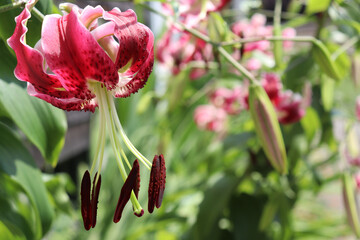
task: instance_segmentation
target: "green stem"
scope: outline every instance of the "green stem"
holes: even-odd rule
[[[38,20],[42,22],[45,16],[35,7],[32,8],[32,13]]]
[[[252,84],[259,84],[259,83],[251,73],[244,67],[235,60],[223,47],[219,46],[217,48],[218,50],[229,63],[230,63],[239,71],[248,79],[250,80]]]
[[[16,2],[1,6],[0,7],[0,13],[6,12],[11,10],[19,8],[23,8],[25,6],[26,2],[24,1],[18,1],[20,2]]]
[[[229,42],[226,42],[218,43],[222,46],[231,46],[245,43],[261,41],[265,40],[268,41],[284,41],[303,42],[309,42],[313,43],[318,40],[315,37],[309,36],[289,37],[275,36],[264,36],[260,37],[256,37],[240,39],[233,41]]]

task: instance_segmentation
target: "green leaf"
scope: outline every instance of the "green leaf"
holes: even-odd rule
[[[283,81],[286,86],[286,88],[290,89],[294,91],[301,91],[305,82],[309,79],[309,76],[311,72],[314,68],[314,60],[311,55],[307,54],[306,55],[302,54],[301,55],[297,55],[291,58],[290,62],[288,64],[283,76]]]
[[[15,9],[8,11],[0,13],[0,41],[1,39],[5,41],[6,41],[6,39],[10,37],[13,33],[15,28],[15,22],[14,20],[16,16],[20,14],[21,10],[20,7],[19,9]],[[8,5],[6,4],[10,4],[14,1],[10,0],[2,0],[1,2],[1,6]]]
[[[26,240],[26,238],[21,231],[18,226],[15,225],[9,222],[8,222],[1,220],[0,221],[0,235],[2,239],[11,240]]]
[[[349,74],[351,70],[351,61],[346,51],[343,52],[335,58],[333,57],[336,52],[340,47],[340,46],[336,44],[331,42],[327,42],[326,45],[326,46],[329,50],[329,51],[332,55],[332,59],[333,59],[339,74],[340,78],[342,79],[349,75]]]
[[[14,75],[14,71],[17,62],[16,59],[11,53],[8,48],[5,44],[6,44],[1,38],[0,40],[0,57],[1,55],[0,62],[0,79],[2,79],[6,81],[7,82],[15,82],[19,84],[24,83],[19,81],[18,81]]]
[[[37,231],[36,232],[36,238],[38,239],[42,236],[49,230],[54,214],[53,210],[50,205],[45,186],[42,180],[41,172],[37,168],[31,156],[21,142],[8,127],[1,123],[0,124],[0,154],[1,158],[0,165],[0,171],[1,171],[9,175],[17,183],[22,186],[34,208],[36,220],[35,221]]]
[[[306,9],[306,13],[309,15],[320,12],[323,12],[327,10],[331,2],[330,0],[307,0]]]
[[[321,97],[324,108],[326,111],[330,111],[333,105],[334,94],[335,86],[335,81],[331,78],[325,75],[322,75],[321,78]]]
[[[32,143],[38,148],[45,160],[53,166],[55,166],[64,143],[65,133],[67,128],[66,119],[64,112],[37,98],[29,96],[24,89],[12,83],[8,84],[0,80],[0,103],[6,111],[8,115],[23,132]]]
[[[222,175],[211,187],[206,190],[203,202],[201,203],[196,223],[193,230],[194,239],[215,239],[213,231],[218,228],[217,223],[224,209],[227,205],[230,199],[230,197],[236,186],[238,185],[239,181],[237,178],[230,176],[226,175]]]
[[[259,225],[264,206],[266,202],[266,195],[259,196],[255,196],[246,194],[242,194],[232,198],[230,204],[230,218],[234,226],[234,239],[268,239],[264,232],[259,231],[258,227]]]
[[[309,142],[313,139],[317,131],[319,131],[320,128],[321,130],[321,123],[319,117],[317,113],[313,108],[309,107],[308,106],[305,116],[300,120],[301,124],[305,132],[305,134]]]
[[[329,50],[327,48],[321,41],[315,40],[314,43],[312,51],[315,60],[320,67],[322,71],[330,77],[337,81],[341,80],[341,77],[338,68],[335,64],[335,63],[331,58]]]

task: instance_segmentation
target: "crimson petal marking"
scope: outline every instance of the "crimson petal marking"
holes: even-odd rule
[[[16,23],[16,27],[14,33],[7,41],[10,47],[14,50],[17,57],[18,62],[14,72],[15,75],[19,80],[28,82],[33,85],[37,92],[50,95],[54,97],[65,98],[73,97],[69,92],[58,90],[63,88],[63,87],[57,77],[58,76],[46,74],[44,71],[43,66],[44,59],[41,53],[37,50],[32,48],[25,43],[25,36],[28,29],[26,26],[26,22],[31,16],[29,9],[31,8],[34,1],[29,1],[20,15],[15,18]]]
[[[75,12],[71,11],[69,14],[59,18],[59,17],[52,15],[45,17],[42,34],[43,41],[42,41],[47,63],[52,71],[63,77],[63,84],[67,90],[73,92],[80,98],[93,98],[87,86],[87,79],[97,80],[104,83],[110,89],[114,87],[118,81],[118,75],[114,64],[90,33],[82,24],[79,20]]]
[[[131,191],[136,189],[137,188],[139,171],[139,167],[138,160],[134,160],[133,167],[128,176],[121,190],[120,196],[117,204],[113,219],[114,223],[120,222],[119,221],[121,217],[122,213],[122,212],[126,204],[129,200],[131,195]]]
[[[51,70],[60,77],[62,84],[66,90],[71,92],[79,98],[87,99],[93,97],[87,87],[85,78],[81,72],[76,66],[75,60],[71,51],[68,46],[69,44],[67,41],[64,30],[66,28],[68,20],[68,15],[62,17],[59,15],[48,15],[44,18],[42,30],[42,37],[41,41],[42,45],[42,50],[46,60],[46,62]]]
[[[54,106],[64,110],[71,111],[78,111],[82,110],[94,112],[97,105],[95,101],[96,100],[85,100],[73,97],[74,98],[69,98],[65,99],[57,98],[47,94],[45,94],[38,92],[32,84],[28,83],[27,90],[27,91],[30,96],[34,96],[43,100],[53,105]]]
[[[86,171],[82,179],[81,186],[81,194],[80,192],[81,198],[81,210],[84,226],[86,230],[89,230],[90,229],[92,225],[92,222],[91,217],[92,219],[91,212],[92,214],[91,208],[92,210],[91,205],[90,194],[91,182],[90,175],[88,171]]]
[[[123,72],[122,76],[133,76],[135,73],[135,77],[124,85],[119,82],[118,88],[115,92],[114,97],[126,97],[133,93],[134,93],[144,86],[152,70],[154,54],[153,52],[154,38],[153,34],[149,28],[142,24],[137,22],[136,14],[132,10],[128,10],[125,12],[121,12],[116,7],[112,10],[104,13],[104,19],[113,21],[116,25],[114,34],[119,41],[119,48],[115,65]],[[131,63],[130,67],[126,67],[129,62]],[[122,68],[128,68],[126,69],[120,69]]]
[[[69,48],[73,53],[73,57],[78,67],[85,77],[105,83],[108,89],[113,89],[118,82],[119,78],[116,67],[110,58],[97,42],[92,36],[90,32],[80,23],[74,12],[70,12],[68,22],[66,29],[66,37]]]

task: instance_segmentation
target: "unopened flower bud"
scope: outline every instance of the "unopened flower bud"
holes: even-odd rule
[[[349,223],[354,232],[358,239],[359,237],[360,239],[360,231],[359,212],[356,204],[355,193],[355,189],[354,180],[350,175],[349,173],[344,173],[342,181],[343,185],[343,197],[345,208]]]
[[[260,140],[262,146],[267,157],[274,168],[279,172],[283,174],[287,173],[287,159],[284,142],[275,110],[268,96],[263,88],[259,85],[254,84],[250,86],[249,93],[249,102],[251,115],[255,124],[256,132]]]

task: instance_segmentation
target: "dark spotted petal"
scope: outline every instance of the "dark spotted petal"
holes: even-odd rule
[[[84,226],[86,230],[89,230],[91,228],[92,224],[92,219],[91,214],[92,210],[90,198],[91,181],[89,172],[87,171],[86,170],[82,179],[81,186],[81,210]]]
[[[31,83],[34,87],[39,93],[46,94],[59,98],[68,98],[72,96],[69,92],[63,90],[63,87],[59,80],[57,76],[45,73],[43,66],[44,60],[43,56],[40,51],[31,47],[27,45],[25,40],[27,31],[26,23],[31,16],[29,9],[36,3],[33,1],[29,1],[20,15],[15,18],[16,24],[14,33],[7,41],[9,45],[15,52],[18,61],[14,73],[19,80],[24,81]]]
[[[121,73],[120,76],[126,77],[122,80],[120,77],[120,81],[114,92],[114,97],[126,97],[133,93],[134,93],[144,86],[152,70],[154,59],[153,44],[154,46],[154,38],[153,34],[149,28],[142,24],[137,22],[137,18],[135,12],[131,10],[127,10],[126,12],[121,12],[119,9],[115,8],[113,10],[104,13],[104,19],[113,21],[116,25],[114,34],[119,41],[119,47],[117,57],[115,64]],[[126,78],[129,77],[130,81]]]
[[[133,167],[128,176],[121,190],[119,199],[116,208],[113,220],[116,224],[121,219],[122,213],[123,210],[126,204],[129,200],[131,195],[131,191],[135,189],[137,184],[138,180],[137,180],[139,172],[139,165],[137,160],[135,160],[133,166]]]
[[[110,89],[114,88],[118,82],[118,74],[115,65],[110,58],[97,42],[89,31],[80,21],[77,13],[72,11],[67,15],[63,16],[55,15],[49,15],[44,18],[42,33],[42,48],[47,63],[49,67],[53,72],[61,77],[62,84],[66,90],[75,94],[81,98],[86,97],[91,93],[87,86],[87,80],[90,79],[102,82]]]

